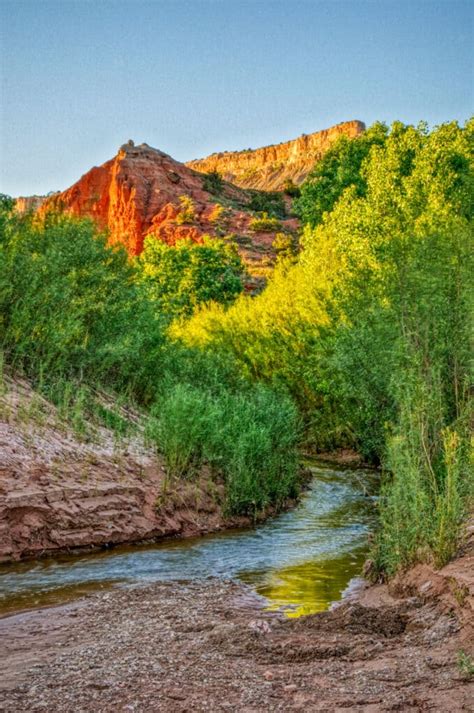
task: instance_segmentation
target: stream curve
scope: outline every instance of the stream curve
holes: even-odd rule
[[[324,610],[341,597],[353,578],[359,575],[368,550],[368,535],[374,524],[377,474],[369,470],[329,466],[312,460],[304,463],[314,472],[312,482],[295,508],[267,521],[254,529],[222,532],[197,538],[164,541],[159,544],[123,547],[92,554],[63,556],[8,565],[0,569],[0,615],[73,600],[86,593],[118,584],[200,579],[210,577],[244,581],[264,598],[266,608],[283,610],[290,617]]]

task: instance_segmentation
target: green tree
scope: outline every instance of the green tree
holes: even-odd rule
[[[138,261],[141,276],[140,280],[148,296],[157,306],[159,310],[171,316],[190,315],[198,304],[214,301],[224,304],[230,304],[243,289],[243,265],[234,245],[205,236],[202,243],[194,243],[188,240],[182,240],[172,247],[151,236],[145,242],[145,248]]]
[[[330,212],[346,188],[354,185],[357,195],[361,196],[365,194],[366,183],[362,170],[363,162],[368,156],[372,147],[383,145],[387,135],[388,128],[383,123],[376,123],[360,136],[353,139],[342,136],[335,142],[314,168],[300,188],[300,197],[295,200],[293,209],[303,222],[315,226],[320,223],[325,212]]]
[[[135,281],[135,272],[124,250],[107,247],[105,235],[98,235],[92,221],[50,214],[43,220],[28,218],[11,220],[2,232],[0,243],[0,334],[2,347],[10,364],[24,369],[29,376],[36,377],[40,371],[53,377],[78,378],[98,383],[104,379],[110,386],[125,387],[143,396],[152,367],[156,372],[162,336],[161,321],[149,304],[142,299]]]

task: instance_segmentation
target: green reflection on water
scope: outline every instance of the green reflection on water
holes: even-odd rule
[[[273,611],[282,610],[287,617],[294,618],[327,610],[332,603],[340,599],[341,595],[347,587],[351,579],[359,575],[366,556],[366,547],[337,557],[316,561],[310,561],[276,570],[266,574],[257,572],[247,573],[240,578],[244,581],[254,586],[257,592],[268,600],[265,610]],[[260,580],[264,575],[264,582]]]

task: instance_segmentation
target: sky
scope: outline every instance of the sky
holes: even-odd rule
[[[473,114],[473,26],[474,2],[461,0],[282,0],[171,0],[0,0],[0,192],[15,196],[47,193],[68,187],[91,167],[111,158],[127,139],[152,145],[183,161],[220,151],[256,147],[286,140],[348,120],[418,123],[424,119],[432,126],[454,119],[462,123]]]

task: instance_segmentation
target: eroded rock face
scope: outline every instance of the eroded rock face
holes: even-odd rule
[[[250,273],[270,269],[276,254],[272,244],[277,232],[295,233],[299,224],[291,214],[291,200],[286,195],[287,218],[276,225],[275,230],[259,232],[251,223],[256,214],[250,207],[252,195],[248,189],[277,190],[283,188],[286,179],[300,183],[329,146],[342,134],[353,137],[365,130],[363,122],[353,121],[288,142],[251,151],[215,154],[206,159],[183,164],[163,152],[144,143],[137,146],[130,140],[121,146],[116,156],[100,166],[92,168],[67,190],[49,196],[18,199],[17,208],[20,212],[38,209],[40,214],[52,210],[61,210],[77,216],[91,216],[100,228],[108,231],[110,244],[123,244],[131,257],[142,253],[145,239],[149,234],[171,245],[184,237],[200,243],[204,235],[217,236],[232,235]],[[192,218],[184,219],[181,200],[184,196],[193,203]],[[205,174],[218,170],[225,181],[216,189]],[[247,289],[254,289],[250,282]]]
[[[150,234],[171,245],[184,237],[199,243],[205,234],[215,236],[234,234],[238,238],[244,238],[239,250],[246,263],[261,263],[263,254],[272,253],[271,244],[275,235],[270,233],[259,235],[249,227],[255,214],[247,209],[250,198],[249,192],[225,182],[217,194],[205,190],[206,176],[176,161],[166,154],[145,144],[136,146],[130,141],[121,147],[117,155],[102,165],[91,169],[67,190],[47,198],[41,205],[40,212],[62,210],[74,215],[92,217],[101,229],[108,229],[110,242],[123,244],[132,257],[142,252],[145,238]],[[192,199],[194,214],[191,220],[181,220],[183,209],[180,201],[183,196]],[[294,218],[283,221],[281,229],[295,230],[296,222]]]
[[[242,187],[264,190],[284,190],[286,181],[290,180],[297,184],[301,184],[316,163],[324,154],[337,138],[343,135],[353,138],[361,134],[365,129],[365,124],[357,120],[342,123],[325,130],[302,136],[294,140],[251,150],[215,153],[206,158],[189,161],[186,165],[201,172],[218,171],[224,179]]]
[[[174,160],[166,154],[145,144],[136,146],[129,142],[122,146],[116,156],[99,167],[94,167],[68,189],[45,201],[41,210],[60,209],[79,216],[88,215],[95,219],[100,227],[109,230],[111,243],[123,243],[130,255],[137,255],[141,253],[145,236],[149,233],[152,227],[156,230],[162,222],[169,221],[171,213],[176,218],[179,205],[179,196],[184,195],[191,197],[196,205],[196,231],[189,231],[189,237],[199,238],[207,227],[202,217],[212,198],[203,188],[203,178],[199,174]]]

